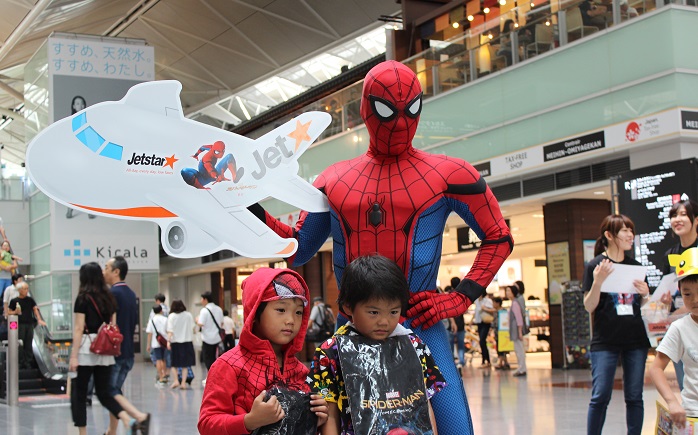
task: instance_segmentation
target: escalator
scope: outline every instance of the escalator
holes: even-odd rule
[[[68,376],[70,355],[72,344],[72,334],[68,332],[58,333],[54,335],[44,326],[37,325],[34,329],[34,336],[32,347],[37,369],[35,371],[38,376],[31,376],[31,394],[39,394],[43,393],[60,394],[65,393]],[[22,385],[26,384],[26,391],[30,390],[30,383],[29,379],[22,380],[23,369],[20,373],[20,396],[24,393]],[[30,378],[29,373],[25,373],[23,377]]]
[[[70,354],[72,342],[72,336],[69,332],[52,335],[47,327],[37,325],[34,329],[34,336],[32,346],[35,361],[30,369],[19,369],[18,396],[33,396],[47,394],[65,394],[66,390]],[[3,341],[3,346],[0,361],[0,399],[6,399],[7,390],[6,379],[6,369],[7,341]]]

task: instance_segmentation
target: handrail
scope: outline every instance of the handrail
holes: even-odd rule
[[[69,361],[72,344],[72,336],[69,338],[54,338],[46,326],[37,325],[34,329],[34,337],[32,347],[34,356],[40,371],[45,378],[56,380],[68,380]]]

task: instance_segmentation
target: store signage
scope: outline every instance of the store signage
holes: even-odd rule
[[[698,163],[694,159],[675,161],[627,172],[619,177],[619,208],[621,213],[630,217],[635,225],[634,258],[643,265],[648,267],[647,278],[650,287],[656,288],[663,274],[662,270],[666,260],[664,253],[679,240],[673,237],[668,214],[672,204],[685,199],[697,197],[698,189],[696,181],[698,177]]]
[[[698,112],[681,110],[681,128],[688,130],[698,130]]]
[[[549,145],[543,147],[544,161],[546,162],[576,155],[586,152],[593,151],[605,147],[605,136],[604,131],[600,131]]]
[[[610,126],[605,129],[606,148],[622,145],[635,143],[646,140],[653,139],[669,134],[678,132],[678,113],[674,110],[654,114],[643,118],[638,118]]]
[[[546,250],[548,265],[548,281],[549,303],[552,305],[559,305],[562,301],[562,285],[571,280],[570,269],[570,264],[569,241],[550,243],[546,245]]]
[[[473,166],[479,172],[481,177],[487,177],[491,175],[491,166],[490,161],[486,161],[488,162],[481,163]]]
[[[491,159],[493,174],[501,175],[523,170],[539,165],[543,163],[543,154],[541,146],[522,150],[514,153],[508,154]]]

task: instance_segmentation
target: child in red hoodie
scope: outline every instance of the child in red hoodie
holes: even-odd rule
[[[286,389],[310,393],[310,388],[305,382],[309,369],[294,356],[302,349],[309,316],[308,300],[310,295],[307,286],[300,275],[288,269],[259,268],[242,283],[244,316],[244,325],[240,335],[239,344],[216,360],[210,370],[201,405],[198,429],[201,434],[247,434],[258,428],[278,422],[286,415],[275,395],[268,396],[267,391],[275,386],[283,385]],[[313,393],[310,397],[310,411],[315,413],[320,427],[327,419],[327,405],[321,395]]]

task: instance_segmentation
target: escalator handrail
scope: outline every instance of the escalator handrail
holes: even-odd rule
[[[72,337],[61,340],[59,339],[54,339],[46,326],[38,325],[34,327],[34,338],[32,346],[34,356],[40,371],[45,378],[56,380],[68,380],[68,375],[67,370],[62,370],[56,366],[53,360],[49,357],[49,361],[46,361],[44,355],[49,355],[49,352],[46,348],[48,343],[69,343],[72,347]],[[44,352],[43,353],[41,347],[43,347]]]

